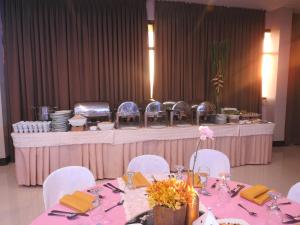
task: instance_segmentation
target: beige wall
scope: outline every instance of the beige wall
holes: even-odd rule
[[[286,106],[287,93],[288,75],[289,66],[290,44],[291,33],[292,17],[292,10],[284,8],[280,9],[266,13],[266,29],[271,29],[271,33],[275,35],[275,42],[279,41],[278,42],[278,61],[277,70],[272,78],[268,81],[272,83],[270,91],[270,95],[267,100],[263,106],[263,117],[268,120],[276,123],[276,127],[274,133],[274,141],[284,141],[285,135],[285,128]]]

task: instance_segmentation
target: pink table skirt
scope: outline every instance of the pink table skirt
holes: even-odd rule
[[[110,178],[116,178],[122,176],[126,170],[131,159],[137,156],[145,154],[153,154],[162,156],[167,160],[172,170],[174,170],[175,165],[179,164],[184,165],[187,170],[190,158],[196,147],[197,138],[191,138],[189,139],[167,140],[160,140],[118,144],[109,144],[105,143],[99,144],[84,144],[42,147],[31,147],[15,148],[15,152],[17,181],[19,185],[42,185],[46,177],[53,171],[59,168],[72,165],[84,166],[90,169],[97,179]],[[213,141],[209,140],[201,144],[201,148],[210,148],[219,150],[224,153],[229,157],[232,168],[233,167],[249,164],[266,164],[271,162],[272,148],[272,135],[259,135],[255,136],[225,137],[216,137]]]
[[[71,221],[65,218],[48,216],[47,213],[51,211],[45,212],[34,220],[30,225],[58,225],[91,224],[95,225],[98,224],[123,225],[132,218],[128,215],[137,215],[150,208],[144,209],[136,204],[142,202],[147,203],[147,198],[144,194],[144,189],[138,189],[131,191],[126,190],[126,194],[121,197],[120,194],[115,194],[105,188],[101,188],[101,194],[105,196],[99,207],[89,213],[89,217],[80,216],[78,219]],[[285,213],[288,213],[292,215],[300,215],[300,204],[293,202],[289,205],[280,205],[281,212],[281,216],[276,217],[274,214],[269,211],[266,205],[260,206],[246,200],[242,198],[238,195],[231,199],[229,195],[225,195],[225,198],[221,198],[220,192],[216,188],[212,190],[211,186],[215,181],[215,179],[209,179],[207,189],[213,196],[206,196],[200,195],[200,202],[206,209],[210,209],[217,218],[237,218],[245,220],[249,225],[280,225]],[[125,202],[123,206],[115,208],[107,213],[103,213],[104,209],[108,208],[118,202],[121,198],[125,200]],[[239,203],[250,210],[257,213],[257,216],[251,216],[243,209],[238,206]],[[58,204],[51,209],[71,211],[69,209]],[[230,181],[229,186],[231,189],[237,186],[237,182]],[[284,198],[283,198],[278,200],[278,203],[290,201]],[[99,214],[99,221],[95,222],[94,214],[96,215]],[[275,211],[275,215],[280,215],[280,211]],[[134,201],[129,201],[135,196],[137,196]],[[132,210],[135,213],[127,213]],[[116,186],[117,182],[113,181]],[[285,220],[289,220],[286,217]]]

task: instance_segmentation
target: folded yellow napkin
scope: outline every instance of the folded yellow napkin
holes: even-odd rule
[[[194,176],[194,187],[197,188],[201,188],[202,186],[200,181],[199,176],[200,175],[196,174]]]
[[[133,177],[133,183],[134,187],[138,188],[143,187],[148,187],[150,184],[150,182],[144,177],[142,173],[138,172],[136,172]],[[125,175],[122,177],[126,184],[127,184],[128,180],[128,179],[127,175]]]
[[[93,196],[83,192],[77,191],[70,195],[68,194],[63,196],[60,200],[59,202],[63,205],[75,210],[79,212],[85,213],[86,212],[93,208],[93,201],[95,200],[95,196]]]
[[[263,185],[258,184],[243,190],[243,191],[240,192],[240,196],[246,199],[259,205],[262,205],[270,199],[268,193],[270,190],[269,188]]]

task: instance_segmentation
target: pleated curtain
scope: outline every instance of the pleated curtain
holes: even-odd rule
[[[226,43],[227,49],[227,56],[226,63],[224,67],[224,87],[221,93],[222,101],[222,106],[233,107],[250,111],[260,112],[261,98],[261,65],[263,40],[265,21],[265,11],[236,8],[216,7],[190,3],[156,1],[155,8],[156,36],[156,78],[155,82],[154,93],[159,100],[183,100],[189,102],[199,102],[205,100],[215,101],[215,92],[211,80],[215,75],[214,69],[212,65],[212,51],[214,47],[221,43]]]
[[[5,55],[5,72],[7,96],[8,130],[10,130],[12,123],[22,120],[34,120],[34,114],[33,107],[45,105],[56,106],[60,109],[72,109],[76,102],[85,101],[108,101],[112,109],[118,105],[121,101],[130,100],[141,103],[148,99],[150,94],[149,83],[147,45],[147,17],[145,0],[1,0],[1,13],[3,24],[3,39]]]
[[[300,115],[300,69],[300,14],[293,14],[292,31],[291,43],[290,54],[289,73],[288,82],[287,103],[286,112],[286,142],[289,144],[295,144],[300,145],[300,132],[299,134],[300,119],[299,115]]]

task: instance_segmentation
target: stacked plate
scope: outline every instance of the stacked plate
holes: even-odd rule
[[[52,120],[52,131],[57,132],[64,132],[68,131],[69,127],[69,124],[68,119],[70,119],[72,112],[71,110],[61,110],[59,111],[55,111],[55,113],[51,113],[50,116],[50,117]]]

